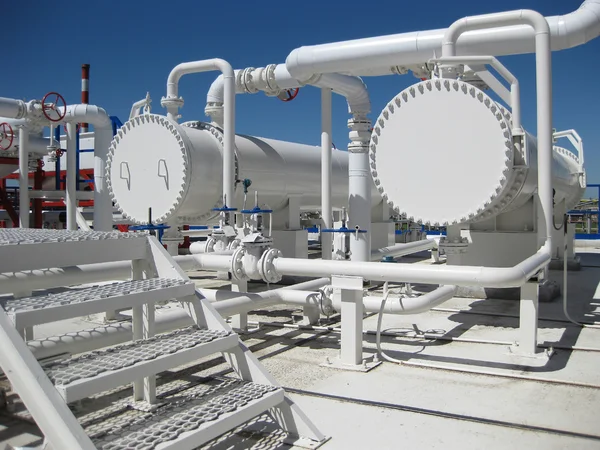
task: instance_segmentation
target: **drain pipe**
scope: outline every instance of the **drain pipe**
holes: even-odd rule
[[[376,249],[371,251],[371,261],[378,261],[385,257],[399,257],[408,255],[431,249],[437,246],[435,241],[431,239],[422,240],[406,243],[400,243],[392,246]]]
[[[64,121],[68,123],[86,123],[94,125],[94,134],[95,138],[94,145],[94,211],[93,216],[94,230],[99,231],[112,231],[112,200],[106,182],[106,164],[108,156],[108,149],[113,138],[112,123],[106,111],[98,106],[85,104],[68,105]]]
[[[168,77],[167,86],[167,96],[162,98],[161,105],[168,110],[168,118],[176,122],[179,117],[178,111],[183,104],[183,99],[178,96],[178,84],[181,77],[187,74],[218,70],[222,72],[223,77],[224,89],[223,164],[223,204],[234,209],[235,163],[234,147],[235,143],[235,76],[231,65],[223,59],[211,59],[199,61],[183,63],[173,68]],[[230,216],[231,212],[225,212],[226,216]]]
[[[120,322],[94,328],[36,340],[28,341],[27,345],[37,359],[49,358],[65,354],[76,354],[126,342],[132,340],[132,324],[128,322]],[[250,311],[278,301],[279,296],[285,297],[288,291],[307,291],[316,290],[328,284],[329,278],[323,278],[261,293],[240,295],[238,300],[233,299],[215,302],[213,306],[224,317]],[[158,310],[155,321],[155,333],[161,333],[192,325],[193,321],[183,308],[174,308],[166,312]],[[223,291],[216,291],[219,295]]]
[[[395,298],[389,296],[384,300],[385,297],[375,296],[367,296],[363,297],[364,312],[375,312],[398,315],[409,315],[423,313],[451,299],[455,296],[457,290],[456,286],[450,285],[439,287],[433,291],[416,297],[404,297],[400,296]],[[341,302],[335,302],[336,296],[333,296],[334,301],[333,306],[338,312],[341,307]]]

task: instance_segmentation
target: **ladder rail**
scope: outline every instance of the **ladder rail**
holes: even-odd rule
[[[38,362],[32,354],[5,312],[0,307],[0,340],[3,344],[0,353],[0,366],[32,416],[40,429],[53,448],[64,450],[92,450],[96,448],[46,375]]]

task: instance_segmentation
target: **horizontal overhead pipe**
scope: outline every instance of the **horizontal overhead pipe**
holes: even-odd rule
[[[446,28],[359,39],[302,47],[293,50],[286,59],[286,66],[292,76],[300,80],[307,80],[316,74],[331,73],[346,73],[354,75],[385,75],[393,73],[403,73],[412,68],[418,68],[440,54]],[[490,55],[497,56],[535,52],[534,39],[534,31],[528,26],[518,25],[507,28],[498,28],[471,31],[461,36],[457,43],[457,55]],[[600,0],[586,0],[577,10],[565,15],[546,17],[550,29],[551,47],[553,51],[566,49],[584,44],[600,35]]]
[[[132,339],[132,324],[128,322],[120,322],[94,328],[36,340],[29,341],[27,345],[37,359],[51,358],[63,354],[76,354],[126,342]],[[213,305],[218,312],[225,317],[238,313],[251,311],[273,302],[278,303],[278,296],[298,299],[296,293],[289,297],[286,291],[307,291],[319,289],[329,283],[329,278],[323,278],[256,294],[239,294],[239,301],[233,298],[216,302]],[[185,310],[181,308],[174,308],[167,311],[160,311],[156,313],[155,328],[157,334],[192,325],[192,320]],[[207,289],[206,294],[212,295]]]

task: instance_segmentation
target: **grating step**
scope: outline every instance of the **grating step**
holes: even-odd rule
[[[195,326],[172,332],[94,352],[51,364],[43,368],[47,375],[67,403],[118,387],[138,379],[165,371],[213,354],[235,347],[238,343],[238,336],[230,331],[201,329]]]
[[[0,229],[0,273],[11,272],[106,262],[139,259],[145,259],[147,255],[147,233],[126,233],[116,232],[55,230],[43,229]]]
[[[167,449],[192,450],[254,418],[284,401],[284,392],[282,388],[221,377],[205,379],[202,384],[197,385],[174,398],[154,412],[140,419],[128,422],[117,421],[110,431],[90,436],[97,448],[105,450],[162,450]]]
[[[0,304],[11,318],[17,329],[77,317],[104,312],[111,310],[142,305],[146,303],[153,303],[193,295],[195,291],[194,283],[182,279],[160,278],[148,279],[114,283],[82,289],[72,290],[61,293],[15,299],[6,299],[0,300]]]

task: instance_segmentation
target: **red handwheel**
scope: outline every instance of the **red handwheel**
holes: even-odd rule
[[[291,101],[296,98],[297,94],[298,96],[299,90],[301,88],[297,88],[293,89],[289,89],[284,91],[280,94],[278,96],[279,99],[285,102],[287,102]]]
[[[2,122],[4,123],[0,123],[0,150],[8,150],[12,144],[14,139],[14,135],[13,130],[10,124],[6,122]]]
[[[43,97],[42,102],[42,111],[44,115],[49,121],[54,122],[58,122],[63,120],[66,114],[66,103],[63,97],[59,94],[55,92],[49,92]]]

